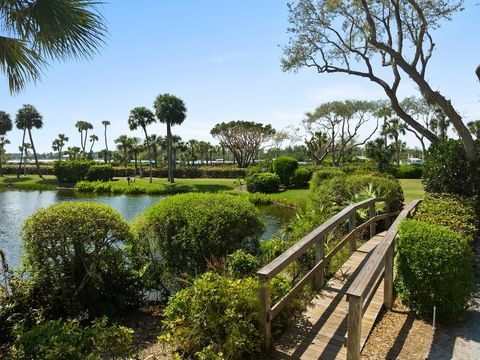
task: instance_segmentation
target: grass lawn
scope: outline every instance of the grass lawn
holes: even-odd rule
[[[22,175],[17,179],[16,175],[5,175],[0,178],[0,190],[7,188],[17,189],[24,190],[54,190],[58,187],[57,181],[55,176],[49,175],[44,175],[44,179],[39,178],[37,175],[30,175],[24,176]]]
[[[404,194],[405,199],[405,203],[407,204],[413,200],[416,199],[420,199],[424,197],[424,189],[420,179],[402,179],[398,180],[400,181]]]
[[[277,193],[269,194],[265,195],[275,201],[289,205],[293,205],[301,207],[305,207],[308,199],[309,189],[290,189]]]

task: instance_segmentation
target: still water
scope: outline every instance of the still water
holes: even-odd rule
[[[9,190],[7,191],[0,191],[0,249],[5,252],[9,266],[12,268],[19,266],[21,261],[22,249],[20,237],[20,232],[23,220],[37,210],[62,201],[95,201],[107,204],[111,206],[119,212],[128,222],[155,202],[161,201],[163,197],[159,196],[150,196],[146,195],[134,196],[119,195],[111,196],[79,196],[71,191],[21,191]],[[283,223],[293,216],[294,211],[285,207],[273,206],[259,206],[266,228],[262,238],[266,240],[279,233]]]

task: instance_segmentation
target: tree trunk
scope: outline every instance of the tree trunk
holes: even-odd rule
[[[40,168],[38,161],[38,159],[33,141],[32,134],[31,136],[31,131],[32,130],[28,129],[28,132],[31,145],[34,156],[36,166],[37,170],[37,173],[40,178],[43,179],[43,177],[41,173]]]
[[[398,167],[400,164],[400,145],[398,136],[395,137],[396,154],[396,161]]]
[[[107,125],[105,125],[104,130],[105,149],[106,149],[104,160],[106,164],[108,161],[108,150],[107,133]]]
[[[138,152],[134,151],[134,177],[137,176],[138,165],[137,164],[137,153]]]
[[[168,144],[167,148],[168,155],[167,153],[168,161],[168,182],[173,183],[174,183],[173,168],[172,163],[173,157],[172,146],[172,142],[171,125],[169,121],[167,121],[167,140]]]
[[[3,153],[4,149],[2,148],[0,148],[0,177],[3,177]]]
[[[20,172],[21,170],[23,157],[24,147],[25,141],[24,143],[26,132],[26,128],[24,128],[23,136],[22,138],[21,155],[19,165],[17,172],[17,180],[20,176]]]
[[[148,152],[149,166],[149,183],[152,183],[153,174],[152,169],[151,149],[151,144],[149,144],[149,142],[147,132],[145,127],[143,128],[145,137],[145,141],[147,145]]]
[[[62,148],[59,148],[58,159],[60,162],[61,158]]]

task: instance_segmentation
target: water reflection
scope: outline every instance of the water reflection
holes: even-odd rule
[[[17,267],[20,263],[21,256],[23,252],[19,235],[23,221],[37,210],[62,201],[94,201],[104,203],[111,206],[119,212],[127,221],[131,220],[137,215],[154,203],[161,200],[163,196],[151,196],[147,195],[129,196],[124,195],[104,196],[79,196],[73,192],[68,190],[52,191],[23,191],[9,190],[7,191],[0,191],[0,247],[5,253],[10,267]],[[294,211],[285,207],[271,206],[259,206],[262,218],[266,225],[266,229],[261,238],[268,239],[278,234],[283,223],[293,216]]]

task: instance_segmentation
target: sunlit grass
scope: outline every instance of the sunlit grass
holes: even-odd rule
[[[407,204],[413,200],[416,199],[422,199],[424,196],[424,189],[420,179],[402,179],[398,180],[400,181],[404,194],[405,199],[405,203]]]

